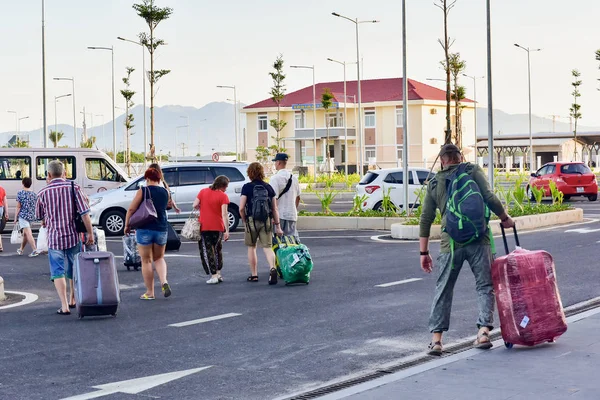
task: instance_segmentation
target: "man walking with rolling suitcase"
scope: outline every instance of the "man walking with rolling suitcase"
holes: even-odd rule
[[[51,280],[53,281],[61,303],[61,307],[56,313],[60,315],[70,315],[70,308],[76,305],[67,303],[67,280],[73,280],[73,267],[76,255],[81,251],[81,245],[75,223],[75,213],[80,214],[87,231],[87,240],[86,245],[90,246],[94,244],[94,238],[92,225],[89,214],[90,208],[87,198],[78,185],[63,178],[64,166],[59,160],[49,162],[47,169],[50,183],[39,192],[36,204],[36,218],[43,221],[48,231],[48,244],[49,250],[48,254]]]
[[[439,209],[442,215],[442,232],[440,252],[436,262],[438,275],[429,322],[429,329],[433,336],[428,349],[428,355],[442,356],[442,336],[449,328],[451,310],[454,287],[463,264],[467,260],[475,277],[479,315],[477,323],[478,332],[474,347],[484,349],[493,347],[488,334],[493,328],[493,315],[495,303],[491,271],[493,238],[489,229],[490,210],[500,218],[502,225],[506,228],[513,227],[514,223],[490,188],[483,170],[477,165],[462,162],[463,158],[459,148],[451,143],[443,146],[439,154],[442,170],[429,182],[423,206],[420,222],[420,267],[427,273],[433,272],[433,262],[428,249],[431,226]]]
[[[289,156],[284,153],[278,153],[273,160],[277,172],[269,181],[277,196],[277,201],[280,218],[281,228],[285,236],[298,236],[296,225],[298,217],[297,211],[300,201],[301,189],[297,178],[290,171],[286,169]]]

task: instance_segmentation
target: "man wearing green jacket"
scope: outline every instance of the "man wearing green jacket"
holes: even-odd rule
[[[488,334],[493,328],[493,315],[495,303],[491,271],[492,257],[489,232],[465,245],[457,243],[451,246],[451,239],[446,230],[447,180],[455,171],[461,163],[463,159],[459,148],[451,143],[443,146],[439,154],[442,169],[429,183],[423,204],[420,222],[420,258],[421,268],[427,273],[433,272],[433,260],[429,253],[429,239],[431,226],[435,219],[437,210],[440,210],[442,217],[441,225],[442,231],[440,253],[436,262],[438,277],[429,322],[429,328],[433,336],[428,349],[428,355],[442,356],[442,334],[449,330],[449,325],[454,287],[464,262],[467,261],[475,277],[479,314],[477,325],[479,330],[474,344],[475,348],[488,349],[493,347]],[[514,222],[506,212],[500,201],[493,193],[483,171],[478,165],[466,164],[466,171],[479,188],[484,202],[491,211],[499,217],[503,226],[508,229],[514,226]]]

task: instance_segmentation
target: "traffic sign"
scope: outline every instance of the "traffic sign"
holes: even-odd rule
[[[212,159],[214,162],[218,162],[219,160],[219,154],[217,153],[213,153],[212,158]]]

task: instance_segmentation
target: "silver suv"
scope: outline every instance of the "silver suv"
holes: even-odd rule
[[[177,214],[172,210],[168,211],[168,221],[174,223],[182,223],[186,221],[192,211],[192,205],[200,190],[209,186],[218,175],[225,175],[231,180],[227,192],[230,200],[229,211],[229,226],[231,231],[235,230],[239,224],[240,217],[239,210],[241,191],[244,184],[248,182],[247,171],[248,164],[242,163],[180,163],[164,165],[162,169],[165,179],[171,190],[171,195],[181,210],[181,214]],[[124,229],[126,212],[138,188],[145,183],[143,175],[116,189],[95,194],[90,196],[91,214],[92,224],[102,226],[108,235],[118,236],[123,234]]]

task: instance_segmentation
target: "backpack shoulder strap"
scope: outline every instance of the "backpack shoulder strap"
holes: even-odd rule
[[[286,186],[285,187],[279,195],[278,198],[280,198],[286,193],[290,190],[293,180],[293,175],[291,175],[287,182]]]

